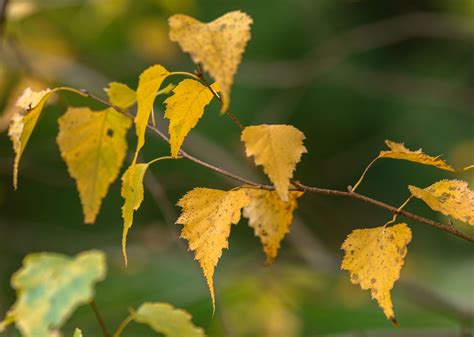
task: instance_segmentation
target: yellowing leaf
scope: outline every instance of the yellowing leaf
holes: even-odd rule
[[[213,284],[213,275],[215,267],[221,255],[224,248],[228,248],[228,238],[230,233],[231,225],[239,222],[241,215],[241,209],[249,204],[250,200],[245,190],[241,189],[227,192],[226,191],[203,188],[195,188],[178,201],[178,205],[183,209],[181,214],[176,223],[184,226],[181,233],[181,238],[188,240],[190,250],[195,251],[195,259],[198,260],[203,271],[209,287],[214,307],[215,305],[215,300]]]
[[[191,55],[193,62],[202,64],[204,70],[210,73],[222,90],[223,102],[222,111],[227,111],[230,100],[230,93],[234,77],[247,43],[250,39],[250,26],[253,20],[246,14],[239,11],[230,12],[215,20],[209,23],[203,23],[191,17],[184,15],[175,15],[169,18],[170,34],[170,40],[178,42],[183,50]]]
[[[166,337],[205,337],[204,331],[193,324],[191,315],[187,312],[181,309],[177,309],[166,303],[144,303],[139,307],[137,311],[133,316],[134,320],[140,323],[146,324],[152,328],[155,331],[162,334]]]
[[[82,331],[80,329],[76,328],[74,333],[73,337],[83,337]]]
[[[280,198],[284,201],[288,201],[288,190],[290,186],[290,181],[297,163],[299,162],[302,154],[307,152],[303,144],[305,137],[303,133],[294,127],[289,125],[264,125],[246,127],[243,131],[241,137],[245,144],[247,156],[254,156],[256,165],[263,165],[264,171],[273,183]]]
[[[94,284],[104,279],[106,273],[105,256],[101,251],[86,251],[73,258],[59,254],[47,253],[36,253],[28,255],[24,260],[22,268],[13,275],[11,282],[17,293],[17,299],[7,316],[7,320],[14,321],[23,337],[50,337],[57,336],[56,331],[71,315],[77,307],[91,301],[94,296]]]
[[[186,79],[179,83],[173,91],[173,95],[165,100],[166,107],[165,118],[170,119],[169,129],[171,149],[172,156],[176,158],[185,138],[191,129],[194,128],[203,114],[205,106],[209,104],[213,97],[212,92],[205,86],[196,80]],[[213,87],[214,91],[217,89]]]
[[[126,250],[126,241],[128,232],[133,223],[133,217],[134,211],[138,210],[144,198],[144,189],[143,182],[144,176],[149,165],[148,163],[143,163],[137,164],[133,163],[126,171],[122,177],[121,195],[125,200],[122,209],[122,217],[124,221],[122,240],[122,250],[126,265],[128,262]]]
[[[454,218],[474,226],[474,192],[468,188],[468,182],[457,180],[441,180],[424,189],[413,186],[409,186],[411,193],[416,197],[423,200],[430,208],[443,214]]]
[[[102,200],[105,196],[111,183],[115,181],[118,175],[127,151],[126,134],[131,125],[132,120],[111,108],[99,111],[93,111],[88,108],[69,108],[65,114],[59,119],[59,133],[57,139],[61,154],[67,165],[69,173],[76,181],[83,209],[85,223],[94,223],[100,208]]]
[[[437,167],[444,170],[451,171],[457,171],[449,165],[443,160],[438,157],[433,157],[423,153],[421,149],[416,151],[412,151],[406,148],[403,143],[398,143],[387,140],[385,142],[390,149],[390,151],[381,151],[378,157],[381,158],[388,158],[405,160],[431,166]]]
[[[134,161],[135,162],[139,151],[143,146],[145,142],[145,132],[150,116],[155,98],[160,87],[163,82],[169,74],[169,72],[165,68],[160,65],[155,65],[148,68],[139,76],[139,82],[136,94],[137,100],[137,114],[135,118],[136,132],[138,138]]]
[[[13,148],[15,152],[13,179],[13,184],[15,189],[17,188],[19,164],[21,157],[31,135],[41,114],[43,108],[49,97],[57,89],[47,89],[37,92],[32,91],[30,88],[27,88],[18,100],[16,104],[21,110],[17,111],[12,117],[8,133],[13,143]]]
[[[250,198],[250,204],[244,208],[243,215],[249,219],[249,225],[254,228],[255,235],[259,237],[263,245],[264,251],[267,257],[267,263],[270,264],[276,258],[281,241],[288,232],[293,219],[293,212],[297,206],[296,199],[301,196],[303,192],[295,191],[289,192],[289,201],[285,202],[280,199],[276,192],[258,189],[248,188],[246,191]]]
[[[342,246],[345,253],[341,268],[342,269],[349,271],[351,282],[355,284],[359,284],[361,288],[365,290],[370,289],[372,296],[383,310],[388,319],[395,321],[390,291],[393,287],[394,283],[398,280],[407,250],[406,247],[411,240],[412,236],[410,228],[406,224],[402,223],[389,227],[379,227],[371,229],[361,229],[355,230],[348,235]]]
[[[136,92],[130,88],[126,85],[118,82],[109,82],[109,87],[105,89],[108,95],[110,103],[120,108],[125,110],[135,104],[136,100]]]

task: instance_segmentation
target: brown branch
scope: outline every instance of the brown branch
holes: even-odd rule
[[[342,191],[309,186],[296,182],[292,182],[295,186],[294,190],[309,192],[325,195],[350,198],[362,201],[388,211],[393,214],[398,214],[421,223],[426,224],[456,236],[470,242],[474,242],[474,237],[451,226],[442,224],[424,217],[420,216],[404,210],[399,210],[395,207],[390,205],[352,191]],[[238,175],[199,159],[193,156],[181,149],[179,153],[182,157],[186,158],[194,162],[215,172],[230,178],[239,182],[256,188],[268,190],[276,190],[273,185],[260,184],[251,180],[242,177]],[[135,117],[129,112],[124,110],[85,90],[80,90],[84,97],[88,97],[110,107],[123,114],[133,119]],[[147,128],[156,134],[168,143],[170,143],[169,138],[161,131],[151,124],[147,124]]]
[[[0,0],[0,38],[2,37],[4,32],[6,21],[6,13],[8,8],[9,0]]]
[[[95,315],[101,329],[104,336],[105,337],[111,337],[113,336],[109,333],[104,321],[97,306],[95,301],[94,300],[89,303]]]

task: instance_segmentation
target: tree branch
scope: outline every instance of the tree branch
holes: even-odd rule
[[[95,301],[94,300],[90,302],[90,305],[94,313],[102,331],[104,337],[112,337],[108,330],[97,306]]]
[[[404,210],[398,210],[398,208],[355,192],[350,191],[342,191],[309,186],[297,182],[293,182],[294,187],[293,190],[315,193],[325,195],[335,196],[355,199],[375,206],[388,211],[393,214],[398,214],[410,219],[436,228],[456,236],[470,242],[474,243],[474,237],[457,229],[452,226],[446,225],[415,214]],[[182,157],[186,158],[206,168],[239,182],[256,188],[268,190],[276,190],[273,185],[260,184],[251,180],[245,178],[195,157],[181,149],[179,153]],[[95,95],[90,93],[86,90],[79,90],[83,96],[90,98],[110,107],[134,120],[133,114],[118,107]],[[168,143],[170,143],[169,138],[161,131],[151,124],[147,124],[147,128]]]

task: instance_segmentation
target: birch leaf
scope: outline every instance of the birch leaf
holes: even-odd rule
[[[457,171],[443,160],[438,157],[434,157],[426,154],[422,152],[422,148],[415,151],[412,151],[406,148],[403,143],[397,143],[386,139],[385,144],[391,149],[388,151],[381,151],[378,158],[388,158],[404,160],[415,162],[420,164],[432,166],[448,171]]]
[[[178,42],[184,52],[190,53],[194,63],[200,63],[203,67],[214,79],[219,85],[222,90],[223,102],[222,111],[227,111],[230,101],[230,93],[236,71],[240,62],[247,43],[250,39],[250,26],[253,20],[246,14],[239,11],[232,11],[209,23],[204,23],[185,15],[175,15],[169,18],[170,34],[170,40]]]
[[[77,307],[91,301],[94,296],[94,284],[104,279],[106,273],[105,256],[101,251],[86,251],[73,258],[59,254],[47,253],[36,253],[28,255],[23,262],[23,266],[12,276],[11,283],[17,294],[17,300],[9,312],[7,319],[14,320],[15,324],[20,331],[23,337],[52,337],[57,335],[56,331],[71,315]]]
[[[372,296],[383,310],[387,318],[396,322],[392,304],[390,292],[399,277],[401,269],[404,263],[404,259],[407,252],[407,246],[412,237],[411,230],[404,222],[390,227],[379,227],[371,229],[357,229],[348,235],[342,246],[345,253],[341,268],[342,269],[349,271],[351,282],[355,284],[359,284],[361,288],[365,290],[370,289]]]
[[[136,322],[146,324],[152,328],[155,331],[162,334],[166,337],[205,337],[203,329],[197,327],[193,324],[191,315],[187,312],[181,309],[177,309],[170,305],[165,303],[143,303],[138,309],[136,313],[134,313],[133,317]]]
[[[293,212],[297,207],[296,199],[300,197],[304,192],[295,191],[289,192],[289,198],[288,202],[282,201],[276,192],[250,188],[246,190],[250,198],[250,204],[244,208],[243,215],[249,219],[249,225],[255,230],[255,235],[259,237],[262,243],[264,251],[267,257],[267,264],[271,264],[276,257],[280,247],[280,243],[284,237],[289,231],[293,218]]]
[[[213,283],[213,275],[215,267],[221,255],[224,248],[228,248],[228,238],[230,233],[231,225],[239,222],[241,215],[241,209],[249,204],[250,200],[245,190],[241,189],[225,192],[227,191],[203,188],[195,188],[178,201],[178,205],[182,208],[182,212],[176,223],[184,226],[181,233],[181,238],[188,240],[190,250],[195,251],[195,259],[198,260],[208,284],[214,308],[215,306],[215,299]]]
[[[445,215],[449,216],[474,226],[474,191],[470,190],[467,182],[458,180],[441,180],[424,189],[413,186],[409,186],[412,195],[422,200],[432,209],[440,212]]]
[[[110,82],[109,87],[105,89],[108,95],[110,103],[122,109],[126,110],[130,107],[135,104],[137,99],[135,91],[124,84],[117,82]]]
[[[13,176],[13,185],[16,190],[18,183],[18,173],[20,160],[26,146],[47,101],[50,96],[57,89],[47,89],[37,92],[33,91],[28,87],[17,101],[16,106],[21,110],[16,111],[12,117],[8,133],[13,143],[13,147],[15,154]]]
[[[76,328],[74,333],[73,337],[83,337],[82,331],[80,329]]]
[[[110,184],[115,181],[118,175],[126,154],[127,148],[126,134],[131,125],[130,119],[111,108],[99,111],[93,111],[88,108],[69,108],[65,114],[59,118],[59,132],[57,140],[62,157],[67,165],[69,173],[76,181],[83,209],[85,223],[94,223],[100,208],[103,199],[107,194]]]
[[[294,127],[289,125],[264,125],[250,126],[245,128],[242,133],[241,138],[245,144],[247,157],[254,156],[255,164],[262,165],[265,172],[275,186],[278,194],[281,199],[286,202],[288,201],[288,190],[290,186],[290,180],[293,176],[293,172],[303,153],[308,152],[302,143],[305,138],[303,133]]]
[[[191,129],[195,127],[204,112],[205,107],[209,104],[213,97],[212,92],[205,86],[196,80],[186,79],[179,83],[173,91],[174,94],[165,100],[166,107],[165,118],[170,119],[169,129],[171,148],[171,155],[176,158],[185,138]],[[215,84],[213,84],[213,90],[217,89]]]
[[[159,89],[163,82],[170,73],[165,68],[160,65],[155,65],[148,68],[139,76],[139,82],[136,94],[137,102],[137,113],[135,118],[136,132],[138,138],[134,161],[135,161],[140,150],[143,146],[145,142],[145,132],[153,106],[155,98]]]
[[[127,234],[133,223],[133,217],[134,211],[138,210],[144,198],[144,189],[143,182],[144,176],[149,165],[149,163],[143,163],[137,164],[133,163],[126,171],[122,177],[121,196],[125,199],[122,209],[122,217],[124,221],[122,240],[122,250],[126,266],[128,262],[126,250],[126,246]]]

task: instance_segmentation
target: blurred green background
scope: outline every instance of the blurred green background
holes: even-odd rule
[[[230,250],[224,252],[215,273],[217,308],[214,317],[206,282],[174,223],[179,210],[174,203],[187,191],[198,186],[228,189],[236,184],[186,160],[160,162],[149,171],[145,198],[128,238],[129,266],[124,268],[120,250],[122,201],[118,181],[111,188],[95,225],[84,225],[74,181],[69,177],[55,142],[58,129],[57,120],[68,105],[102,107],[72,94],[60,94],[46,109],[22,158],[18,191],[12,191],[12,149],[6,130],[15,100],[25,87],[42,88],[66,85],[87,89],[105,98],[103,90],[112,79],[136,87],[139,73],[150,65],[159,63],[172,70],[194,71],[190,58],[168,39],[167,17],[181,12],[207,22],[231,10],[241,9],[253,17],[252,36],[233,86],[231,111],[246,125],[265,123],[292,124],[305,133],[307,151],[298,167],[294,177],[305,184],[345,190],[381,150],[385,139],[403,142],[412,150],[422,147],[428,154],[441,155],[455,168],[474,163],[474,0],[379,1],[349,0],[283,0],[263,1],[225,0],[9,0],[0,54],[0,211],[0,317],[16,299],[8,281],[12,273],[20,267],[22,258],[30,252],[47,251],[74,254],[94,247],[107,252],[109,268],[108,278],[97,287],[97,303],[111,329],[126,316],[128,309],[147,301],[163,301],[188,310],[210,336],[259,336],[272,337],[317,336],[472,336],[474,309],[474,252],[472,244],[427,226],[407,220],[414,233],[402,274],[392,293],[400,328],[394,328],[368,294],[350,283],[346,272],[339,271],[341,256],[340,245],[352,229],[380,226],[391,217],[387,212],[356,201],[308,194],[301,198],[291,234],[285,239],[275,264],[266,268],[260,244],[245,220],[231,229]],[[265,177],[244,154],[238,130],[228,118],[220,117],[215,101],[183,146],[191,154],[246,177],[265,182]],[[453,174],[406,162],[387,160],[377,162],[358,191],[395,206],[408,198],[407,184],[424,187],[439,179],[459,177],[474,184],[473,174]],[[87,337],[102,336],[91,310],[86,305],[76,312],[63,330],[68,336],[79,326]],[[165,143],[148,133],[143,158],[147,160],[170,153]],[[405,208],[447,224],[447,218],[431,211],[416,199]],[[132,324],[123,336],[154,336],[151,330]],[[455,226],[474,235],[472,228],[455,221]],[[160,116],[163,111],[158,99],[155,108]],[[166,130],[166,123],[158,116],[159,127]],[[129,147],[136,146],[130,131]]]

